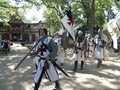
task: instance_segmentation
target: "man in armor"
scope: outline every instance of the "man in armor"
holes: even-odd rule
[[[81,64],[80,68],[81,68],[82,71],[83,69],[85,58],[85,51],[86,43],[86,39],[83,35],[83,32],[82,31],[78,31],[78,36],[76,40],[75,45],[74,53],[72,58],[75,60],[74,65],[74,69],[72,70],[76,71],[77,70],[78,60],[80,60]]]
[[[101,39],[99,35],[96,35],[94,39],[95,49],[95,54],[94,52],[95,58],[96,60],[97,58],[97,67],[96,65],[97,68],[100,67],[101,63],[102,65],[103,56],[104,58],[103,53],[103,49],[104,47],[102,37]]]
[[[35,52],[32,52],[31,55],[33,56],[37,56],[39,60],[37,71],[35,75],[34,80],[35,85],[34,90],[38,90],[38,89],[40,85],[41,80],[44,74],[46,77],[46,78],[50,80],[51,81],[55,82],[55,87],[56,89],[60,88],[59,84],[58,80],[59,82],[59,78],[58,73],[52,62],[53,58],[55,58],[56,55],[58,50],[57,46],[53,40],[51,36],[50,38],[47,34],[47,29],[43,28],[42,27],[39,31],[41,37],[40,40],[38,40]]]

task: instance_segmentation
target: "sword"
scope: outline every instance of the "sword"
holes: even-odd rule
[[[24,57],[17,65],[14,69],[15,71],[17,69],[26,58],[26,57],[30,55],[31,51],[35,48],[42,39],[40,39],[30,50]]]
[[[55,61],[57,60],[56,58],[53,62],[53,59],[52,61],[53,65],[63,73],[68,77],[71,77],[58,65]]]
[[[29,57],[29,55],[31,52],[35,47],[36,46],[32,47],[31,49],[24,57],[17,65],[14,69],[15,71],[17,69],[26,58],[28,55]]]

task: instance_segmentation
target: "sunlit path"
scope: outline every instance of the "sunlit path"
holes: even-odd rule
[[[102,67],[98,68],[96,68],[96,61],[94,60],[88,60],[86,61],[85,70],[81,71],[80,68],[80,64],[79,64],[77,72],[75,74],[72,70],[73,66],[73,60],[71,59],[72,55],[72,51],[73,50],[69,49],[67,50],[66,51],[66,57],[64,65],[62,66],[65,71],[70,75],[70,77],[66,77],[61,71],[59,71],[60,79],[60,83],[62,90],[120,90],[120,59],[117,58],[119,57],[109,57],[109,59],[108,61],[104,61]],[[33,84],[33,79],[34,75],[33,72],[35,68],[34,64],[33,66],[33,61],[28,56],[21,65],[14,71],[15,66],[18,64],[29,51],[29,49],[18,44],[14,44],[11,48],[10,54],[9,52],[8,55],[1,54],[0,57],[0,90],[33,90],[34,82]],[[38,90],[52,90],[54,87],[54,83],[49,82],[49,81],[44,78],[41,83],[40,89]]]

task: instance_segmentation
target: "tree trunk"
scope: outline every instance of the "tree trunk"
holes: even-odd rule
[[[95,8],[95,0],[91,0],[91,11],[90,24],[90,30],[92,31],[91,33],[93,36],[93,30],[94,24],[94,20]]]

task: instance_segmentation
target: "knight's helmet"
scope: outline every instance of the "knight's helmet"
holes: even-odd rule
[[[82,31],[78,31],[78,35],[82,35],[84,33]]]
[[[100,46],[104,46],[103,45],[102,39],[101,39],[99,34],[98,33],[95,37],[97,38],[96,44]]]
[[[89,39],[91,36],[91,34],[89,32],[88,35]]]

